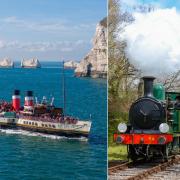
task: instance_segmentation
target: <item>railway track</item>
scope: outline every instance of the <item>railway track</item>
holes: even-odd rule
[[[112,167],[114,167],[121,164],[128,162],[128,160],[111,160],[113,161],[109,161],[108,164],[109,169]]]
[[[171,179],[172,180],[180,179],[180,155],[175,155],[177,156],[171,156],[167,162],[160,163],[156,162],[145,162],[141,161],[134,164],[131,162],[127,162],[111,167],[108,169],[109,175],[109,180],[140,180],[138,179],[144,180],[142,179],[156,180],[167,179],[167,180]]]

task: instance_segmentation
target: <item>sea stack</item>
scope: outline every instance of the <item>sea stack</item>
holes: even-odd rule
[[[73,69],[78,68],[76,67],[80,64],[79,63],[71,60],[72,61],[68,61],[64,63],[64,67],[67,69]]]
[[[34,58],[30,59],[23,59],[21,62],[21,67],[24,68],[40,68],[41,66],[41,65],[38,59]]]
[[[89,53],[83,58],[75,70],[75,75],[78,77],[83,77],[102,78],[106,78],[107,76],[107,18],[105,18],[99,22],[96,27],[96,30],[95,35],[93,39],[93,46]]]
[[[5,59],[0,60],[0,68],[13,68],[14,66],[14,62],[8,58],[3,58]]]

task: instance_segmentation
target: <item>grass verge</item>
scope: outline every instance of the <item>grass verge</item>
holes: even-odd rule
[[[109,146],[108,149],[108,161],[121,160],[126,160],[127,158],[127,146],[123,145],[117,145],[115,146]]]
[[[108,161],[121,160],[126,160],[127,158],[127,146],[123,145],[119,145],[114,142],[113,141],[113,134],[117,132],[117,127],[120,122],[127,122],[128,114],[126,113],[109,113],[109,118],[108,135]]]

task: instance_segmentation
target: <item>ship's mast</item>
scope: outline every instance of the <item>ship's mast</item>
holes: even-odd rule
[[[63,90],[62,88],[63,92],[63,117],[65,115],[66,109],[66,98],[65,85],[65,80],[64,67],[64,62],[63,60],[63,64],[62,77],[62,84],[63,88],[62,86]]]

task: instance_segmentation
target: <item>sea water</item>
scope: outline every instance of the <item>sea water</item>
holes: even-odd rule
[[[84,120],[92,119],[92,126],[89,139],[83,138],[68,138],[51,135],[47,135],[39,133],[31,133],[26,131],[8,130],[4,130],[0,129],[0,179],[44,179],[98,179],[106,179],[107,149],[106,141],[107,123],[107,87],[106,80],[86,78],[75,78],[73,70],[65,70],[65,89],[66,99],[65,104],[66,106],[65,113],[69,114]],[[42,68],[38,69],[25,69],[19,68],[19,63],[16,63],[14,69],[0,69],[0,99],[11,101],[12,94],[14,89],[19,89],[21,92],[21,105],[23,105],[25,93],[26,90],[32,90],[39,101],[44,97],[45,95],[49,101],[53,97],[55,98],[54,103],[58,106],[63,106],[62,69],[62,65],[58,62],[42,62]]]

